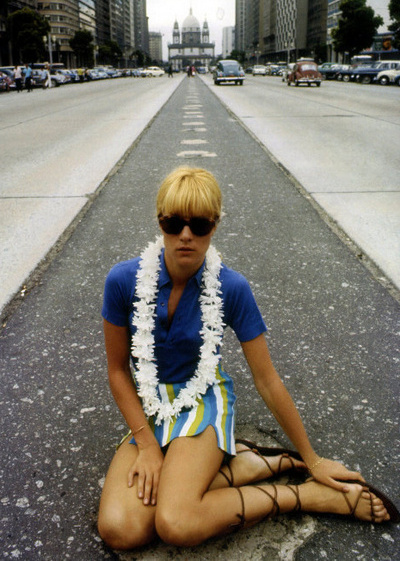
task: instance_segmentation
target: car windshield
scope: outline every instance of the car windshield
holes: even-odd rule
[[[316,70],[316,65],[314,64],[308,63],[310,64],[302,64],[300,68],[303,70],[307,71],[308,70]]]
[[[223,69],[226,71],[234,71],[238,69],[238,65],[233,63],[226,63],[223,65]]]

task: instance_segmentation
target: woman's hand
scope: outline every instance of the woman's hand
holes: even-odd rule
[[[128,474],[128,487],[133,487],[134,477],[137,476],[138,499],[143,499],[143,505],[155,505],[157,501],[157,495],[160,475],[164,458],[164,456],[158,444],[154,443],[144,447],[138,447],[138,456]]]
[[[348,470],[344,465],[339,462],[323,458],[319,458],[321,459],[309,470],[312,476],[312,478],[321,483],[343,492],[348,492],[349,488],[347,484],[342,481],[366,482],[359,472]]]

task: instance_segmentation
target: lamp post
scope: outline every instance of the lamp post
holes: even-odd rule
[[[261,54],[262,53],[258,50],[257,49],[254,53],[254,54],[256,57],[256,63],[258,66],[259,61],[259,57]]]
[[[51,67],[53,63],[53,43],[55,46],[56,42],[56,38],[51,36],[49,32],[46,37],[45,35],[43,38],[43,40],[47,48],[49,55],[49,63]]]

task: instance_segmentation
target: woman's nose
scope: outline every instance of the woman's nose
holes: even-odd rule
[[[183,229],[182,230],[180,235],[182,239],[187,239],[192,238],[193,235],[189,225],[185,225]]]

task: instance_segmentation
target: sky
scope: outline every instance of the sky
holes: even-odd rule
[[[172,36],[173,26],[176,19],[181,30],[184,19],[188,16],[191,7],[194,15],[202,26],[205,19],[207,20],[210,32],[210,41],[215,43],[215,55],[222,54],[222,27],[235,26],[235,0],[147,0],[147,13],[149,26],[149,30],[163,33],[163,59],[168,60],[168,52],[167,47],[168,43],[172,43]]]

